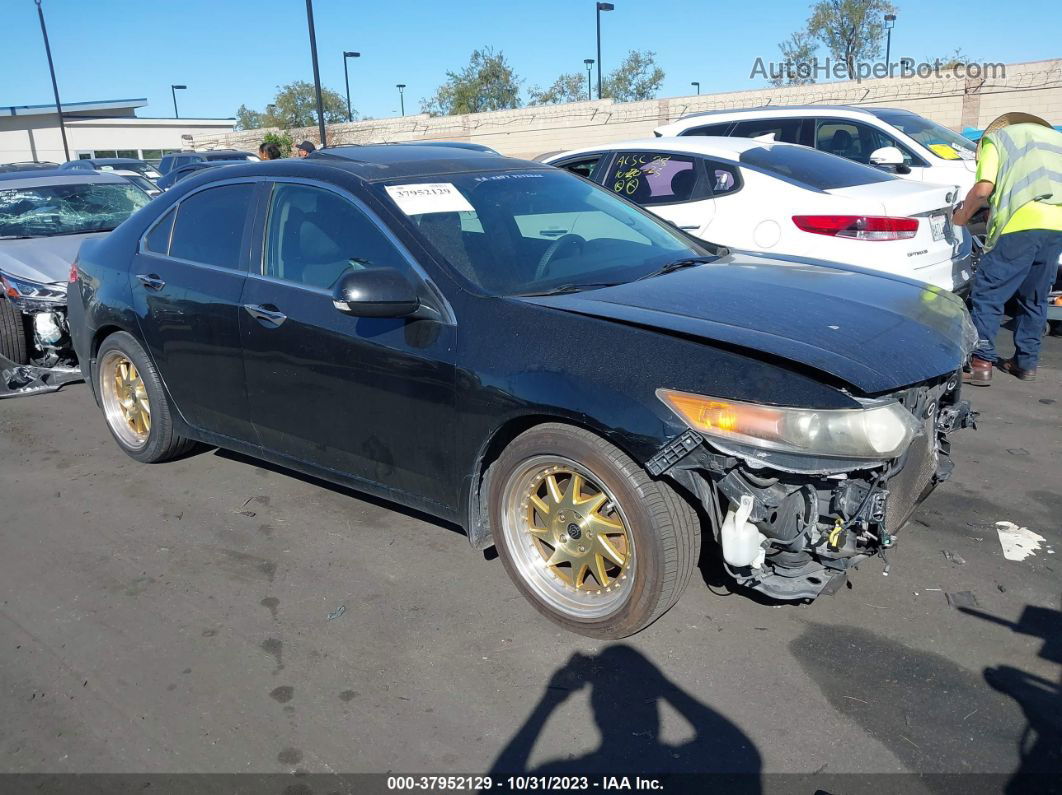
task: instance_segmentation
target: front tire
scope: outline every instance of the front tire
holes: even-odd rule
[[[614,639],[631,635],[646,627],[674,605],[685,588],[696,565],[700,544],[700,526],[694,509],[665,482],[652,480],[640,465],[605,440],[585,430],[551,422],[534,427],[513,440],[491,467],[488,480],[488,500],[493,537],[505,568],[519,590],[539,612],[566,629],[595,638]]]
[[[26,330],[22,313],[12,305],[6,297],[0,295],[0,354],[19,365],[28,364],[28,354]]]
[[[94,377],[107,425],[116,442],[131,457],[144,463],[157,463],[177,457],[191,450],[195,443],[176,434],[173,429],[170,406],[157,371],[141,345],[127,332],[116,332],[105,339],[98,351]]]

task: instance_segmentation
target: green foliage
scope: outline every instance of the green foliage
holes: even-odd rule
[[[650,99],[657,95],[665,76],[664,71],[655,64],[655,53],[651,51],[635,51],[631,50],[627,55],[619,67],[608,75],[603,81],[602,90],[603,96],[611,98],[618,102],[629,102]]]
[[[587,75],[576,72],[560,75],[551,86],[544,90],[535,86],[530,89],[528,105],[541,105],[567,103],[587,100]]]
[[[421,100],[421,111],[435,116],[463,114],[520,108],[520,80],[506,60],[502,52],[495,53],[491,47],[473,51],[468,64],[460,72],[447,72],[447,79],[430,98]]]
[[[274,99],[261,113],[241,105],[237,112],[237,129],[243,130],[270,127],[288,129],[317,126],[316,96],[313,84],[306,81],[295,81],[277,89]],[[347,121],[347,108],[345,98],[333,90],[322,87],[322,100],[325,123],[335,123]]]
[[[814,73],[810,68],[817,46],[811,34],[806,31],[797,31],[785,41],[778,44],[783,62],[786,66],[784,74],[770,79],[770,83],[775,86],[804,85],[815,82]],[[808,64],[805,72],[801,73],[798,69],[801,64]]]
[[[819,0],[812,8],[812,12],[807,24],[807,33],[814,39],[822,43],[836,60],[845,63],[850,77],[855,75],[857,61],[870,61],[881,53],[884,30],[884,14],[896,12],[895,6],[888,0]]]
[[[281,152],[282,156],[286,158],[291,156],[293,145],[293,139],[287,132],[277,133],[272,131],[265,134],[261,143],[266,144],[272,143],[277,145]]]

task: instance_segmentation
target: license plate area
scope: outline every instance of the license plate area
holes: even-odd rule
[[[945,239],[947,235],[948,220],[946,214],[934,214],[929,217],[933,240],[938,241]]]

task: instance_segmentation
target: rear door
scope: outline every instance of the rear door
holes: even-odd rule
[[[695,234],[709,223],[714,212],[714,207],[707,180],[694,155],[654,151],[621,151],[616,153],[607,171],[600,179],[604,187],[636,203],[686,231]]]
[[[130,273],[131,290],[145,343],[183,417],[194,427],[251,443],[256,438],[248,418],[239,333],[240,300],[246,277],[249,238],[248,227],[252,212],[255,183],[245,180],[203,188],[185,197],[144,235]]]
[[[334,308],[332,287],[347,270],[373,266],[398,267],[412,280],[425,279],[409,255],[373,214],[354,198],[323,185],[280,181],[269,186],[258,253],[243,296],[240,322],[251,416],[264,447],[286,456],[445,505],[453,505],[456,488],[450,477],[455,443],[454,428],[456,329],[451,318],[441,322],[423,319],[353,317]]]

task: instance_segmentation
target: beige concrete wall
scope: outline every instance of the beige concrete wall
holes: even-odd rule
[[[387,142],[417,140],[449,140],[479,142],[511,156],[532,157],[543,153],[651,136],[653,128],[689,113],[708,110],[803,104],[845,104],[896,107],[911,110],[959,131],[966,126],[982,128],[1002,112],[1014,109],[1039,114],[1052,123],[1062,125],[1062,59],[1006,65],[1006,75],[975,80],[946,77],[928,79],[898,78],[818,84],[788,88],[768,88],[628,103],[605,100],[449,117],[410,116],[330,125],[329,144]],[[222,135],[196,136],[195,148],[239,147],[256,148],[265,130],[255,130]],[[317,128],[290,131],[296,140],[307,138],[317,143]]]

